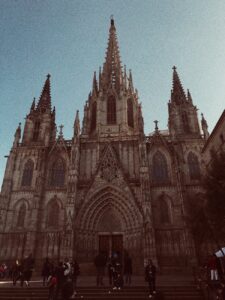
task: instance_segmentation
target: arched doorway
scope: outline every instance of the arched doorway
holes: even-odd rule
[[[96,255],[101,251],[105,252],[107,256],[117,252],[122,257],[124,251],[128,252],[133,258],[134,262],[134,270],[140,267],[143,273],[143,225],[142,216],[135,202],[132,198],[128,198],[126,194],[120,189],[108,185],[86,198],[79,212],[75,221],[75,243],[74,248],[77,259],[86,266],[88,265],[93,267],[93,262]]]

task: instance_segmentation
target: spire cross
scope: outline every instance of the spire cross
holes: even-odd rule
[[[155,125],[155,131],[158,131],[158,122],[160,121],[156,120],[154,121]]]
[[[176,66],[173,66],[172,70],[173,69],[175,72],[176,70]]]
[[[111,26],[114,26],[114,18],[112,14],[110,17],[111,22]]]

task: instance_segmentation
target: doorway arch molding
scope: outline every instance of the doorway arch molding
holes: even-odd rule
[[[125,194],[121,189],[111,185],[108,185],[99,189],[93,193],[88,193],[86,198],[77,215],[75,223],[75,227],[80,230],[97,231],[97,227],[100,219],[108,209],[113,209],[120,217],[122,222],[122,226],[124,231],[129,230],[133,230],[141,227],[143,222],[142,215],[133,198],[130,193]]]

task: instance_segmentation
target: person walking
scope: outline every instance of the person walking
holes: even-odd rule
[[[21,279],[22,273],[22,267],[20,262],[18,261],[20,260],[16,260],[16,261],[12,268],[12,278],[13,286],[16,286],[16,282],[20,279]]]
[[[148,283],[149,285],[149,289],[150,295],[149,293],[149,298],[152,298],[154,293],[155,295],[156,293],[156,288],[155,284],[156,280],[156,268],[151,259],[149,259],[148,262],[147,266],[145,268],[145,279]]]

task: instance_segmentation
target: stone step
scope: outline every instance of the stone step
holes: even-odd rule
[[[77,289],[77,294],[75,299],[102,300],[116,299],[119,300],[140,300],[147,299],[149,294],[147,287],[143,286],[144,287],[126,287],[120,291],[116,290],[112,290],[108,288],[90,287],[81,287]],[[0,287],[0,300],[47,300],[48,296],[48,289],[41,287],[22,287],[24,288],[18,287]],[[157,295],[164,294],[164,300],[201,300],[199,293],[194,287],[183,287],[161,286],[156,289],[158,290]],[[156,297],[152,299],[161,299],[161,297]]]

